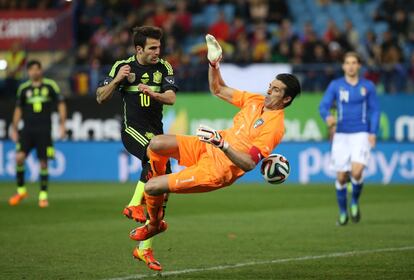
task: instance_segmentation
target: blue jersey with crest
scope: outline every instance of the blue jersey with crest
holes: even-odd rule
[[[336,103],[337,111],[337,125],[336,132],[345,133],[368,132],[373,134],[377,133],[379,126],[379,119],[380,115],[379,104],[374,84],[370,81],[363,78],[359,78],[358,82],[355,86],[350,84],[342,77],[331,82],[326,90],[319,107],[320,114],[324,121],[330,114],[330,110],[334,102]]]

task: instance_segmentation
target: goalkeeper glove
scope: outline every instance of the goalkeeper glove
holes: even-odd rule
[[[206,38],[207,48],[208,50],[207,57],[211,66],[216,69],[219,68],[219,62],[221,61],[222,57],[222,49],[216,39],[213,35],[208,34],[204,37]]]
[[[218,148],[223,149],[221,150],[225,151],[228,149],[229,145],[216,130],[207,126],[201,125],[200,125],[196,133],[200,141],[202,141],[213,145]]]

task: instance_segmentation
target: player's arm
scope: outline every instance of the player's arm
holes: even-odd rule
[[[66,131],[65,122],[66,124],[67,111],[64,97],[61,93],[60,87],[58,85],[54,80],[49,80],[48,78],[48,84],[51,86],[53,94],[53,99],[56,101],[57,105],[57,109],[59,116],[59,135],[60,139],[64,139],[66,136]]]
[[[129,65],[123,65],[119,70],[114,78],[110,76],[110,78],[105,80],[103,85],[97,88],[96,93],[97,98],[96,99],[99,104],[111,98],[114,92],[116,91],[120,84],[124,79],[126,77],[130,74],[131,69]]]
[[[224,140],[218,131],[206,126],[200,125],[197,131],[197,135],[201,141],[208,143],[222,150],[226,155],[233,163],[244,171],[249,171],[255,168],[256,164],[260,161],[261,157],[260,150],[254,147],[251,148],[250,153],[246,153],[237,151],[230,146],[229,143]]]
[[[57,107],[59,116],[59,124],[60,138],[63,139],[65,138],[66,134],[66,128],[67,110],[66,104],[63,100],[59,101],[59,102]]]
[[[23,84],[18,87],[17,92],[17,96],[15,108],[13,115],[12,124],[12,128],[10,137],[14,142],[18,142],[19,138],[18,131],[18,125],[20,121],[22,118],[22,105],[26,103],[25,94],[22,94],[23,88],[24,88]]]
[[[140,91],[161,103],[167,105],[172,105],[175,103],[176,99],[176,95],[174,90],[173,89],[169,89],[163,92],[159,93],[152,91],[150,87],[147,85],[143,84],[139,84],[138,87]]]
[[[380,110],[378,98],[376,92],[375,87],[372,83],[369,88],[368,95],[368,112],[370,112],[370,117],[369,136],[369,140],[371,147],[375,147],[376,143],[376,135],[379,129],[380,115]]]
[[[210,65],[209,69],[209,73],[208,77],[209,81],[209,87],[212,94],[230,103],[232,103],[233,98],[233,94],[236,90],[227,86],[222,78],[219,67],[218,69]]]
[[[333,82],[331,82],[328,87],[320,103],[319,107],[319,111],[322,118],[326,123],[329,128],[332,128],[336,123],[335,117],[331,114],[330,110],[332,105],[335,98],[335,87]]]
[[[163,76],[161,86],[160,92],[154,92],[148,85],[142,84],[138,84],[138,89],[145,94],[156,100],[162,104],[167,105],[173,105],[176,100],[176,93],[178,90],[178,86],[175,82],[174,72],[172,67],[167,61],[163,60],[161,64],[165,66],[160,70]]]
[[[244,171],[247,172],[255,168],[257,163],[260,162],[252,159],[252,155],[242,152],[234,150],[229,144],[227,148],[228,149],[222,149],[223,151],[226,155],[233,163]]]
[[[209,82],[209,87],[212,94],[232,104],[233,97],[233,93],[235,89],[228,87],[225,83],[221,75],[219,68],[219,63],[222,58],[222,51],[221,47],[213,35],[207,34],[205,38],[206,38],[206,42],[208,51],[207,56],[210,65],[209,70],[208,78]]]
[[[12,127],[11,134],[10,136],[13,141],[16,142],[18,141],[18,125],[21,119],[22,115],[22,111],[21,107],[17,105],[15,108],[13,115],[12,123]]]

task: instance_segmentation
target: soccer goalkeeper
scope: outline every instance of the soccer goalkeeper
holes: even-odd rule
[[[252,170],[263,157],[267,157],[281,141],[284,133],[284,109],[291,104],[294,99],[301,91],[300,83],[294,75],[288,74],[280,74],[270,83],[266,96],[238,90],[226,86],[221,76],[219,64],[222,56],[222,51],[219,44],[213,36],[207,34],[208,59],[210,63],[209,72],[209,85],[212,93],[227,102],[241,109],[234,117],[233,127],[220,131],[204,126],[200,126],[197,131],[197,136],[171,135],[157,135],[151,141],[147,151],[154,176],[145,185],[145,195],[147,208],[150,218],[150,222],[131,231],[130,238],[134,240],[145,240],[167,229],[167,224],[163,219],[163,210],[162,206],[165,193],[192,193],[213,191],[232,184],[246,172]],[[170,157],[177,159],[181,165],[187,166],[182,171],[170,174],[165,174],[166,170],[165,165]]]

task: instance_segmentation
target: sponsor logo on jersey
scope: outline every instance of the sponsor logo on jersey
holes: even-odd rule
[[[162,73],[157,70],[157,71],[153,73],[153,82],[159,84],[161,83],[162,79]]]
[[[344,88],[340,88],[339,93],[340,97],[339,95],[340,102],[349,102],[349,91],[347,90],[342,89]]]
[[[149,80],[149,76],[148,73],[144,73],[141,78],[141,82],[145,84],[147,84]]]
[[[360,93],[363,97],[364,96],[367,94],[367,89],[365,87],[361,87],[360,89]]]
[[[133,83],[136,79],[136,74],[134,73],[129,73],[128,77],[127,78],[127,79],[129,83]]]
[[[261,118],[257,120],[256,121],[254,124],[254,128],[256,128],[260,126],[264,123],[264,120]]]

